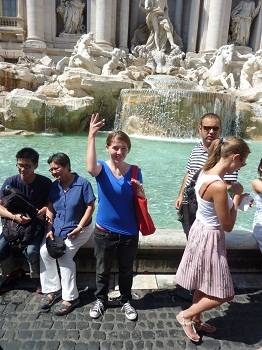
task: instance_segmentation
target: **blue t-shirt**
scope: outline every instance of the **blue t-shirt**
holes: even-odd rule
[[[91,184],[85,178],[75,174],[74,180],[69,187],[67,191],[64,191],[58,180],[55,180],[52,185],[49,195],[49,201],[52,203],[54,212],[53,231],[56,236],[61,236],[66,237],[69,232],[76,228],[83,216],[85,212],[87,207],[91,202],[95,201],[95,198]],[[90,221],[87,225],[91,223],[91,219]]]
[[[119,178],[116,178],[105,161],[98,161],[102,166],[101,172],[99,174],[96,178],[98,190],[98,208],[96,221],[98,225],[110,231],[125,235],[134,235],[138,234],[139,230],[136,214],[134,203],[133,189],[131,183],[131,166],[125,175]],[[142,183],[142,177],[141,170],[138,168],[138,180]]]
[[[49,192],[52,185],[52,181],[48,178],[44,176],[37,174],[33,182],[28,184],[22,181],[20,174],[7,178],[3,184],[0,191],[0,200],[4,196],[3,191],[6,187],[6,186],[10,186],[17,189],[25,195],[29,202],[39,209],[47,205]]]

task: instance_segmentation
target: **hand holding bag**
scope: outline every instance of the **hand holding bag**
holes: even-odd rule
[[[57,236],[54,235],[53,238],[49,237],[46,238],[46,247],[49,254],[52,258],[57,259],[61,257],[65,254],[66,249],[66,245],[63,237]]]
[[[143,197],[138,196],[137,193],[137,189],[136,185],[132,182],[136,212],[139,225],[139,230],[142,234],[143,235],[149,235],[154,233],[156,229],[154,225],[153,221],[148,211],[147,203],[147,199]],[[131,169],[131,179],[137,180],[138,167],[133,165]]]

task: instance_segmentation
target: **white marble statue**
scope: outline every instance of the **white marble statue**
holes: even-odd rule
[[[242,0],[231,10],[231,17],[229,34],[229,38],[230,42],[238,45],[247,46],[249,42],[250,34],[250,30],[252,22],[259,12],[261,7],[262,0],[258,0],[258,3],[256,7],[255,1],[251,0]]]
[[[103,66],[102,71],[102,75],[110,76],[111,75],[117,75],[120,71],[125,69],[126,68],[124,64],[121,60],[121,59],[125,57],[125,53],[123,50],[116,48],[115,47],[111,53],[112,56],[110,60]]]
[[[218,49],[210,60],[212,63],[211,67],[203,74],[202,80],[200,80],[200,86],[205,84],[208,86],[217,86],[217,87],[221,86],[226,89],[235,89],[235,84],[234,77],[232,73],[228,73],[228,68],[231,63],[234,50],[234,45],[232,44],[230,45],[224,45]]]
[[[253,81],[254,76],[260,74],[261,76],[262,72],[262,49],[258,51],[255,54],[245,62],[241,71],[240,78],[240,89],[249,89],[255,87],[255,85]]]
[[[167,0],[140,0],[139,6],[145,10],[146,14],[146,21],[150,34],[147,41],[145,45],[149,51],[156,49],[165,51],[167,47],[167,43],[170,43],[171,50],[177,46],[182,46],[182,41],[180,37],[174,32],[172,24],[169,18]]]
[[[157,50],[153,50],[151,51],[148,59],[147,58],[146,67],[152,68],[152,74],[173,74],[179,70],[177,68],[181,67],[183,64],[183,60],[185,56],[185,54],[177,45],[168,55],[166,54],[162,51]]]
[[[112,58],[110,52],[105,51],[96,44],[94,40],[94,33],[90,32],[90,33],[82,35],[75,46],[72,54],[69,60],[68,67],[79,67],[87,69],[90,72],[96,74],[101,74],[102,68],[107,61]]]
[[[63,33],[72,34],[78,34],[82,33],[84,28],[83,23],[83,12],[85,5],[81,0],[61,0],[61,2],[57,9],[57,11],[61,16],[62,17],[64,26]]]

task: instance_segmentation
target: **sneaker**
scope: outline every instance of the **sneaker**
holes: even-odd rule
[[[121,310],[125,312],[125,315],[128,320],[132,320],[132,321],[137,319],[138,315],[135,309],[131,305],[129,302],[125,302],[121,309]]]
[[[91,308],[89,314],[91,318],[96,319],[104,314],[105,308],[105,307],[101,300],[97,299]]]

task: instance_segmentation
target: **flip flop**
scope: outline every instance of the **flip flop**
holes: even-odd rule
[[[62,316],[66,315],[72,311],[78,306],[79,306],[80,302],[78,298],[77,299],[67,302],[71,304],[63,304],[63,301],[61,302],[55,310],[54,314],[58,316]]]
[[[196,330],[194,326],[194,322],[192,320],[188,321],[185,320],[183,315],[183,311],[181,311],[176,317],[176,318],[178,322],[182,327],[187,337],[192,341],[198,343],[200,340],[200,338],[196,331]],[[187,327],[190,326],[195,334],[198,338],[193,338],[188,332]]]
[[[196,330],[198,331],[202,331],[208,333],[212,333],[216,331],[217,329],[216,327],[210,324],[203,322],[200,320],[194,320],[193,322]]]

